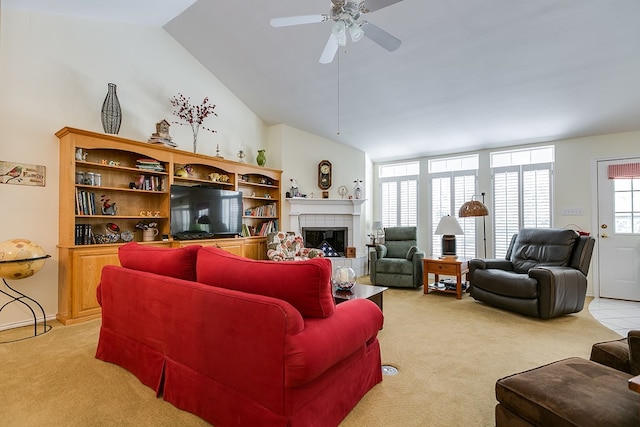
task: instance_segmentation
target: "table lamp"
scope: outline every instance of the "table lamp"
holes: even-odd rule
[[[383,227],[381,221],[374,221],[372,225],[372,234],[373,244],[380,243],[381,243],[380,238],[380,229],[381,231]]]
[[[457,258],[456,251],[456,235],[460,235],[465,234],[457,221],[455,217],[448,215],[442,217],[435,231],[435,235],[442,235],[442,257],[448,257]]]

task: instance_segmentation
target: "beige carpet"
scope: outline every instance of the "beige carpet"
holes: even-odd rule
[[[398,376],[384,376],[383,382],[370,391],[341,425],[348,426],[494,426],[494,383],[500,377],[570,356],[588,357],[592,343],[620,337],[591,318],[586,309],[578,314],[545,321],[533,319],[495,309],[473,300],[466,293],[461,301],[450,295],[435,294],[423,295],[422,290],[403,290],[389,289],[384,296],[385,327],[380,334],[383,363],[399,368]],[[166,403],[125,370],[94,358],[100,320],[66,327],[56,323],[49,333],[28,340],[0,345],[0,426],[201,426],[207,423]],[[4,341],[11,331],[0,332],[0,341]]]

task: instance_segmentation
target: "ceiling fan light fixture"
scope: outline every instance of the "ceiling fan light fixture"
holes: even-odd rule
[[[347,39],[346,38],[346,25],[344,21],[338,21],[333,25],[332,32],[332,33],[335,37],[337,41],[339,46],[346,46]]]
[[[349,33],[352,41],[354,42],[358,42],[364,36],[364,32],[359,24],[355,23],[352,23],[349,27]]]

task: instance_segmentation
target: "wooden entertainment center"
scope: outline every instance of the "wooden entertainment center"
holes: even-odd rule
[[[67,325],[99,317],[101,310],[96,299],[96,290],[103,266],[110,264],[119,265],[117,248],[126,242],[120,237],[113,243],[94,243],[124,234],[134,241],[156,246],[179,247],[191,244],[214,245],[234,254],[255,259],[266,259],[266,235],[201,240],[173,240],[170,234],[170,185],[205,185],[242,192],[243,224],[259,233],[263,223],[270,223],[277,229],[281,215],[281,175],[282,171],[179,150],[162,145],[125,139],[117,136],[65,127],[55,134],[60,140],[59,211],[59,235],[58,320]],[[156,222],[159,233],[154,242],[142,242],[142,232],[135,227],[140,223]]]

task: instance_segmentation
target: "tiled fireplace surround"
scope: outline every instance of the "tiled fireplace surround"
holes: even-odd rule
[[[359,278],[366,273],[366,256],[364,252],[365,244],[362,239],[362,228],[364,219],[361,214],[362,205],[366,201],[362,199],[330,199],[308,198],[289,198],[291,230],[302,234],[302,228],[312,228],[316,229],[325,227],[329,229],[343,227],[347,227],[347,246],[356,248],[356,258],[330,257],[333,268],[340,266],[351,266]]]

